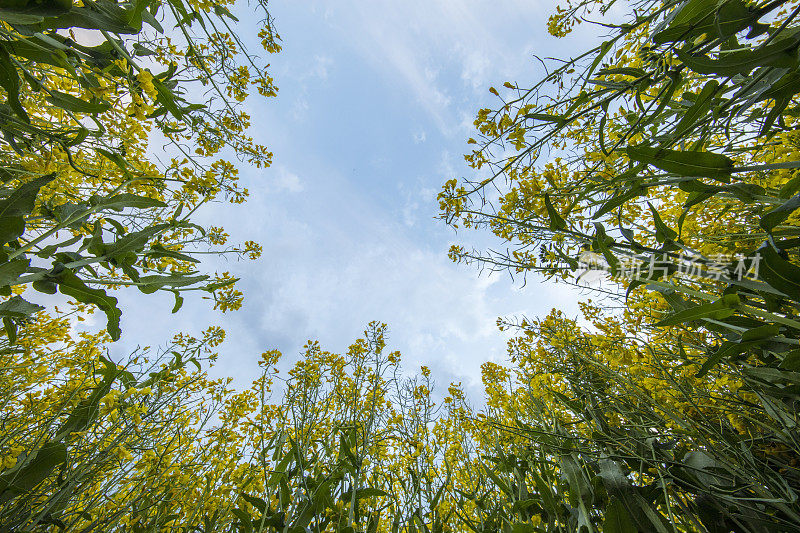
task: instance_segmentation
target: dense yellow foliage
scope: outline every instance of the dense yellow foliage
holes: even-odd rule
[[[713,37],[726,27],[758,11],[740,1],[642,2],[634,21],[592,52],[547,76],[548,104],[540,106],[541,85],[527,91],[507,81],[499,110],[479,110],[469,162],[478,178],[446,183],[440,197],[442,217],[455,227],[487,229],[515,248],[503,256],[451,248],[452,259],[577,283],[581,258],[589,256],[612,272],[597,295],[581,304],[580,319],[555,310],[540,319],[497,322],[515,331],[505,364],[486,362],[482,369],[484,396],[474,407],[458,383],[439,393],[429,368],[405,375],[399,353],[386,350],[386,324],[373,323],[345,354],[331,353],[309,340],[297,362],[281,374],[277,350],[261,354],[261,374],[242,391],[207,374],[226,332],[213,325],[198,338],[179,333],[164,350],[139,349],[124,360],[111,361],[107,345],[119,335],[117,301],[97,287],[173,291],[179,309],[183,291],[205,289],[219,311],[236,310],[242,301],[229,272],[196,277],[194,252],[230,252],[256,259],[262,250],[254,241],[228,248],[224,227],[196,227],[189,218],[208,201],[245,202],[236,163],[220,156],[228,150],[250,165],[269,166],[272,154],[246,134],[251,118],[240,108],[253,86],[262,97],[276,96],[273,80],[245,49],[230,26],[232,2],[178,1],[127,4],[71,2],[33,6],[93,18],[98,5],[126,18],[114,21],[131,37],[91,47],[77,28],[47,35],[54,59],[25,52],[42,39],[36,32],[16,30],[39,14],[0,11],[4,133],[8,142],[0,146],[5,197],[1,214],[18,216],[25,232],[6,231],[2,254],[4,330],[0,352],[0,529],[90,531],[435,531],[751,531],[742,523],[800,528],[795,489],[800,485],[800,450],[795,441],[799,350],[796,287],[798,218],[792,199],[800,188],[800,142],[796,130],[797,96],[755,99],[720,128],[720,81],[745,84],[749,70],[719,77],[700,73],[704,60],[722,60],[740,51],[735,36]],[[686,48],[654,52],[654,25],[707,10],[716,27],[692,37]],[[594,11],[606,15],[612,3],[589,0],[557,8],[547,27],[562,38]],[[772,255],[767,277],[725,280],[712,271],[759,250]],[[41,293],[61,292],[79,301],[24,317],[11,312],[31,286]],[[756,46],[765,46],[797,12],[797,2],[784,2],[766,28],[751,22]],[[698,260],[703,268],[653,275],[646,263],[660,254],[679,267]],[[30,209],[10,201],[41,176],[48,177]],[[278,52],[280,39],[267,15],[259,37],[266,52]],[[91,332],[81,324],[98,307],[109,317],[107,331]],[[797,68],[798,39],[786,47],[795,55],[773,81],[780,87]],[[725,164],[697,173],[685,156]],[[165,142],[164,160],[154,158],[156,138]],[[203,105],[183,99],[194,91],[203,94]],[[633,277],[617,263],[634,258]],[[169,35],[159,30],[159,21],[175,24]]]

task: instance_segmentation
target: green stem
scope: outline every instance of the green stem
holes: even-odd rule
[[[101,210],[102,205],[98,205],[89,208],[88,210],[73,215],[67,219],[26,244],[8,254],[8,261],[12,260],[22,254],[28,251],[32,248],[53,235],[60,230],[68,227],[72,224],[79,221],[87,216],[87,214],[94,214]],[[145,178],[132,178],[123,182],[111,192],[109,196],[113,196],[122,190],[131,183]]]

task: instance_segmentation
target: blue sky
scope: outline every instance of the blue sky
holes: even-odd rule
[[[275,155],[271,169],[242,169],[242,180],[252,194],[245,206],[214,205],[200,215],[199,222],[225,226],[234,240],[257,240],[265,250],[259,261],[209,263],[208,268],[230,271],[239,278],[247,299],[242,311],[219,316],[204,301],[189,299],[178,315],[169,315],[172,296],[122,294],[124,338],[114,351],[129,350],[133,341],[158,346],[177,331],[196,332],[213,323],[221,324],[228,332],[217,373],[231,375],[244,386],[257,371],[258,354],[268,349],[279,348],[288,363],[296,359],[306,339],[318,339],[327,350],[344,351],[372,319],[389,323],[389,348],[401,350],[407,371],[428,364],[443,389],[453,380],[476,392],[483,361],[504,361],[506,337],[495,328],[497,316],[539,316],[558,306],[574,316],[578,295],[567,287],[530,278],[523,290],[506,275],[481,276],[475,268],[451,263],[446,254],[451,243],[493,244],[488,236],[464,231],[457,233],[437,219],[436,194],[445,180],[470,174],[462,159],[478,108],[496,105],[487,88],[509,81],[530,82],[541,74],[532,56],[567,56],[581,45],[578,37],[559,41],[546,34],[546,18],[555,8],[554,3],[516,0],[350,0],[293,2],[273,0],[269,6],[283,41],[284,51],[270,57],[272,73],[280,89],[277,99],[251,99],[246,102],[256,140],[267,144]],[[247,11],[240,10],[241,32],[258,49]]]

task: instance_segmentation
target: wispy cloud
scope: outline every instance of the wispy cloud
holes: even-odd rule
[[[270,176],[268,179],[268,187],[271,192],[280,192],[297,193],[302,192],[305,188],[298,175],[290,171],[284,165],[280,165],[272,170],[266,171]]]
[[[503,1],[490,3],[479,0],[374,0],[369,2],[342,0],[326,11],[328,23],[339,29],[341,33],[361,55],[367,58],[387,75],[401,82],[426,110],[443,133],[453,134],[460,121],[453,118],[453,104],[462,89],[485,91],[489,84],[520,68],[530,58],[524,53],[537,31],[522,35],[503,31],[504,26],[519,28],[521,20],[528,20],[531,26],[544,25],[542,18],[543,7],[537,2]],[[461,89],[443,79],[445,71],[457,72],[464,85]]]
[[[195,332],[214,322],[228,331],[221,373],[234,375],[242,386],[257,372],[257,353],[279,347],[289,360],[296,358],[306,339],[318,339],[329,350],[342,351],[375,318],[390,324],[389,347],[402,350],[409,370],[425,363],[434,369],[441,384],[458,380],[475,390],[480,384],[480,366],[485,360],[504,360],[506,337],[494,327],[497,316],[543,314],[556,305],[574,315],[575,295],[571,290],[530,279],[523,290],[514,289],[506,275],[480,276],[474,268],[451,263],[445,254],[451,240],[482,249],[498,244],[487,233],[458,233],[435,222],[437,193],[444,180],[469,173],[461,156],[477,109],[496,101],[486,91],[489,85],[515,79],[530,68],[531,50],[548,55],[547,49],[535,45],[544,32],[543,14],[552,6],[529,0],[387,0],[322,2],[274,4],[285,41],[285,51],[274,59],[280,96],[250,110],[258,120],[255,135],[276,153],[273,168],[243,173],[242,180],[252,193],[246,206],[216,204],[197,216],[199,224],[224,225],[235,243],[253,238],[264,246],[264,255],[256,262],[237,262],[208,258],[202,270],[232,271],[246,296],[243,310],[219,317],[196,293],[188,294],[183,310],[171,316],[172,296],[119,291],[126,309],[148,309],[123,314],[123,325],[138,342],[159,344],[177,330]],[[126,349],[126,336],[114,349]]]
[[[292,115],[295,120],[300,120],[306,117],[309,108],[309,104],[307,98],[301,94],[300,94],[295,97],[294,102],[292,106]]]
[[[333,62],[332,58],[325,55],[316,55],[314,58],[314,63],[310,73],[315,77],[321,80],[326,80],[328,77],[328,69],[332,66]]]

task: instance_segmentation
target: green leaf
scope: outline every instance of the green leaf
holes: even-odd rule
[[[0,20],[12,25],[30,25],[38,23],[42,21],[43,17],[40,15],[17,13],[4,9],[0,9]]]
[[[783,360],[779,366],[782,370],[783,369],[791,371],[796,371],[800,370],[800,349],[795,349],[785,354]]]
[[[178,312],[182,306],[184,302],[184,298],[180,295],[178,291],[173,291],[174,293],[175,299],[175,303],[171,311],[173,314]]]
[[[228,9],[223,6],[219,5],[214,5],[214,10],[216,15],[220,17],[224,16],[229,18],[237,22],[240,20],[232,14]]]
[[[703,377],[709,370],[715,366],[722,360],[744,352],[754,343],[742,343],[731,341],[725,341],[717,350],[709,356],[695,375],[698,378]]]
[[[148,242],[155,236],[163,232],[172,225],[168,223],[163,223],[148,227],[141,231],[130,233],[118,238],[114,243],[110,243],[105,245],[104,255],[109,258],[122,257],[131,253],[135,253],[141,251]]]
[[[714,196],[715,192],[711,191],[701,192],[697,191],[691,193],[684,204],[684,213],[687,213],[689,208],[697,204],[701,203],[710,198]]]
[[[690,131],[695,124],[708,113],[712,106],[714,97],[719,87],[719,82],[715,80],[711,80],[706,83],[690,108],[685,111],[673,134],[675,138],[680,138]]]
[[[794,71],[790,71],[773,84],[766,90],[759,94],[758,101],[768,100],[769,99],[782,100],[786,98],[790,98],[800,92],[800,72]]]
[[[99,416],[101,399],[109,393],[114,382],[119,375],[124,373],[117,370],[116,366],[107,359],[101,356],[101,360],[104,366],[99,372],[103,375],[103,378],[92,391],[87,398],[83,399],[73,410],[67,419],[57,432],[57,438],[67,438],[70,433],[82,431],[88,428]]]
[[[157,78],[153,78],[153,84],[157,92],[157,96],[156,100],[178,120],[182,120],[183,116],[175,101],[175,97],[172,93],[161,80]]]
[[[15,345],[17,338],[17,326],[16,322],[11,319],[7,317],[3,317],[2,320],[4,328],[8,338],[8,343],[11,345]]]
[[[666,225],[661,218],[659,213],[649,201],[648,204],[653,217],[656,230],[656,238],[659,243],[669,240],[673,240],[677,237],[677,233]]]
[[[680,26],[687,24],[696,22],[704,18],[713,13],[717,5],[717,0],[689,0],[679,9],[670,23],[669,27]]]
[[[134,52],[136,56],[147,56],[156,55],[156,52],[147,48],[143,46],[138,43],[133,43]]]
[[[383,497],[388,496],[388,493],[382,490],[375,488],[363,488],[361,489],[357,489],[355,495],[355,499],[364,499],[374,497]]]
[[[151,0],[135,0],[132,7],[127,9],[127,22],[133,27],[140,31],[142,26],[142,16],[148,6],[151,2]]]
[[[254,496],[249,495],[243,492],[241,494],[242,498],[252,505],[262,513],[266,511],[267,506],[266,502],[262,499]]]
[[[584,503],[591,500],[592,492],[592,488],[577,460],[573,456],[566,455],[561,457],[560,462],[561,468],[569,485],[569,498],[570,504],[574,507],[583,507]]]
[[[245,511],[238,508],[234,508],[230,510],[241,522],[245,527],[247,531],[252,531],[251,515]]]
[[[776,337],[779,334],[780,328],[777,324],[766,324],[764,325],[749,329],[742,333],[741,340],[743,342],[756,341],[760,341]]]
[[[628,146],[626,151],[630,159],[651,165],[664,171],[682,176],[718,178],[728,178],[734,168],[733,161],[725,155],[708,152],[700,152],[678,151],[661,148],[641,146]]]
[[[633,490],[630,479],[626,476],[619,464],[615,461],[605,458],[598,461],[599,471],[598,476],[602,479],[603,485],[609,494],[622,500],[624,510],[628,511],[627,517],[636,524],[635,531],[655,531],[667,533],[668,524],[653,506],[639,494]]]
[[[101,148],[95,148],[95,151],[101,154],[112,162],[125,173],[127,174],[129,171],[128,165],[125,159],[120,155]]]
[[[604,515],[605,515],[602,532],[607,533],[637,533],[638,529],[631,518],[630,512],[625,506],[622,501],[615,497],[611,497],[610,501],[606,507]]]
[[[758,195],[764,195],[765,189],[759,185],[747,183],[736,183],[725,186],[716,186],[708,185],[697,180],[681,181],[678,186],[681,190],[692,193],[683,206],[687,208],[702,202],[711,197],[719,193],[723,192],[731,194],[744,203],[752,203]]]
[[[104,220],[109,222],[114,228],[116,233],[118,236],[123,235],[127,233],[127,229],[118,221],[112,218],[105,218]]]
[[[70,270],[66,269],[56,281],[57,281],[61,293],[74,298],[79,302],[96,305],[107,315],[107,330],[113,341],[120,339],[121,332],[119,324],[122,311],[117,306],[117,299],[107,294],[105,290],[90,288]]]
[[[797,55],[797,47],[800,42],[800,38],[794,36],[756,49],[721,54],[719,59],[712,59],[704,55],[691,55],[680,49],[676,50],[679,59],[692,70],[701,74],[714,74],[722,76],[732,76],[737,74],[748,75],[755,67],[795,68],[798,62]]]
[[[613,68],[607,68],[603,69],[597,73],[598,76],[605,75],[618,75],[618,74],[631,76],[639,78],[639,77],[643,77],[647,74],[645,71],[639,68],[625,67],[617,67]]]
[[[612,198],[608,199],[592,217],[595,220],[599,218],[605,214],[622,205],[628,201],[643,195],[647,193],[647,188],[639,186],[635,186],[624,192],[617,192]]]
[[[499,489],[510,496],[514,498],[514,493],[505,481],[504,481],[487,465],[484,469],[487,474]]]
[[[776,226],[782,222],[792,214],[796,209],[800,208],[800,194],[796,194],[786,202],[774,209],[768,212],[761,217],[759,224],[765,231],[770,232]]]
[[[68,64],[67,56],[63,50],[48,45],[36,37],[28,39],[14,41],[13,46],[8,49],[9,54],[43,64],[48,64],[60,67],[66,67]],[[28,79],[29,84],[36,88],[38,82]]]
[[[19,296],[15,296],[4,302],[0,303],[0,316],[14,318],[25,318],[45,308],[39,305],[30,303]]]
[[[51,475],[57,466],[65,462],[67,458],[67,447],[61,442],[47,442],[28,459],[24,461],[23,466],[11,469],[0,475],[0,503],[3,503],[19,495],[29,492]]]
[[[765,367],[744,367],[743,372],[748,376],[774,384],[776,382],[784,381],[795,384],[800,383],[800,373],[792,371],[780,370],[776,368],[769,367],[763,366]]]
[[[165,248],[157,243],[154,243],[151,247],[149,251],[144,254],[148,257],[155,258],[169,257],[188,262],[197,263],[199,260],[188,255],[172,250]]]
[[[87,128],[81,127],[77,132],[74,138],[71,139],[65,143],[68,146],[75,146],[81,144],[88,136],[90,132]]]
[[[60,108],[74,112],[88,114],[95,114],[102,113],[110,109],[111,105],[106,102],[88,102],[69,94],[51,90],[46,100]]]
[[[140,276],[138,280],[139,285],[137,285],[141,292],[148,294],[152,293],[165,286],[174,287],[181,287],[201,282],[206,280],[210,277],[206,275],[194,276],[190,276],[177,273],[165,276],[159,275]]]
[[[707,318],[717,320],[721,320],[730,317],[733,313],[735,308],[739,303],[739,299],[737,295],[725,295],[722,299],[712,303],[698,305],[675,313],[657,322],[655,326],[660,327],[667,326],[671,326]]]
[[[531,113],[524,115],[525,118],[535,120],[547,122],[552,122],[559,123],[564,122],[564,116],[560,115],[552,115],[541,113]]]
[[[2,244],[16,240],[24,233],[25,223],[23,216],[12,216],[0,219],[0,244]]]
[[[756,10],[752,10],[741,0],[729,0],[722,2],[715,0],[692,0],[684,5],[672,20],[667,28],[656,33],[653,37],[654,43],[658,45],[678,41],[689,41],[698,36],[707,33],[724,39],[755,23],[759,15]]]
[[[542,477],[535,467],[530,472],[534,479],[537,491],[543,502],[546,509],[551,511],[555,510],[559,507],[559,503],[556,498],[556,496],[553,492],[553,488],[552,484],[546,482]]]
[[[5,199],[0,202],[0,219],[8,217],[21,216],[30,214],[34,208],[36,198],[38,195],[40,188],[46,185],[55,179],[56,175],[55,172],[50,174],[38,177],[23,183],[16,189]]]
[[[71,0],[7,0],[3,2],[3,11],[11,13],[31,15],[36,15],[40,17],[50,17],[60,15],[69,11],[73,5]]]
[[[598,52],[588,70],[584,74],[584,79],[588,80],[592,74],[600,64],[605,55],[612,49],[613,40],[608,40],[603,42],[600,46],[596,48]],[[585,102],[588,101],[588,96],[585,91],[581,91],[577,98],[573,102],[568,110],[563,114],[568,117],[572,112]]]
[[[35,280],[32,285],[34,289],[40,292],[47,294],[55,294],[57,291],[57,284],[49,280]]]
[[[83,245],[88,252],[98,257],[104,256],[105,252],[106,246],[103,240],[103,228],[100,220],[94,222],[92,237],[86,240]]]
[[[8,104],[14,111],[17,115],[27,123],[30,123],[30,118],[19,100],[20,88],[20,79],[16,68],[12,62],[9,53],[4,44],[0,43],[0,84],[6,91]]]
[[[560,216],[553,206],[547,193],[544,193],[544,200],[550,221],[549,226],[552,231],[564,230],[567,228],[567,224],[564,219]]]
[[[168,205],[162,201],[152,198],[144,196],[140,196],[128,193],[122,193],[109,197],[102,197],[95,195],[91,197],[90,202],[91,205],[120,211],[125,208],[130,207],[140,209],[144,209],[158,207],[165,207]]]
[[[26,272],[30,263],[30,259],[17,259],[10,262],[0,264],[0,287],[16,284],[20,276]]]
[[[52,212],[57,222],[64,227],[68,227],[76,230],[80,229],[90,215],[88,208],[83,204],[64,203],[52,208]]]
[[[766,192],[764,188],[756,184],[744,183],[733,183],[735,184],[728,185],[721,188],[722,192],[730,193],[743,203],[753,203],[758,195],[762,195]]]
[[[758,277],[776,289],[796,300],[800,300],[800,268],[779,256],[777,252],[769,245],[759,249],[757,253],[758,261]]]
[[[129,11],[121,7],[113,0],[93,0],[91,7],[73,7],[66,13],[57,17],[46,18],[39,26],[43,29],[68,28],[75,27],[87,29],[103,30],[115,34],[130,34],[137,33],[140,29],[130,25],[128,21],[130,17]]]
[[[164,33],[164,29],[155,17],[149,11],[145,9],[142,13],[142,20],[148,24],[152,27],[157,31],[162,34]]]
[[[614,253],[610,250],[609,246],[614,243],[613,239],[605,233],[605,229],[601,223],[595,222],[594,224],[596,231],[592,244],[592,249],[603,254],[604,257],[609,266],[609,270],[612,275],[616,275],[619,266],[619,262]]]
[[[206,286],[202,289],[207,292],[213,292],[222,288],[224,288],[232,285],[239,281],[239,278],[232,278],[225,280],[215,283],[211,283]]]

